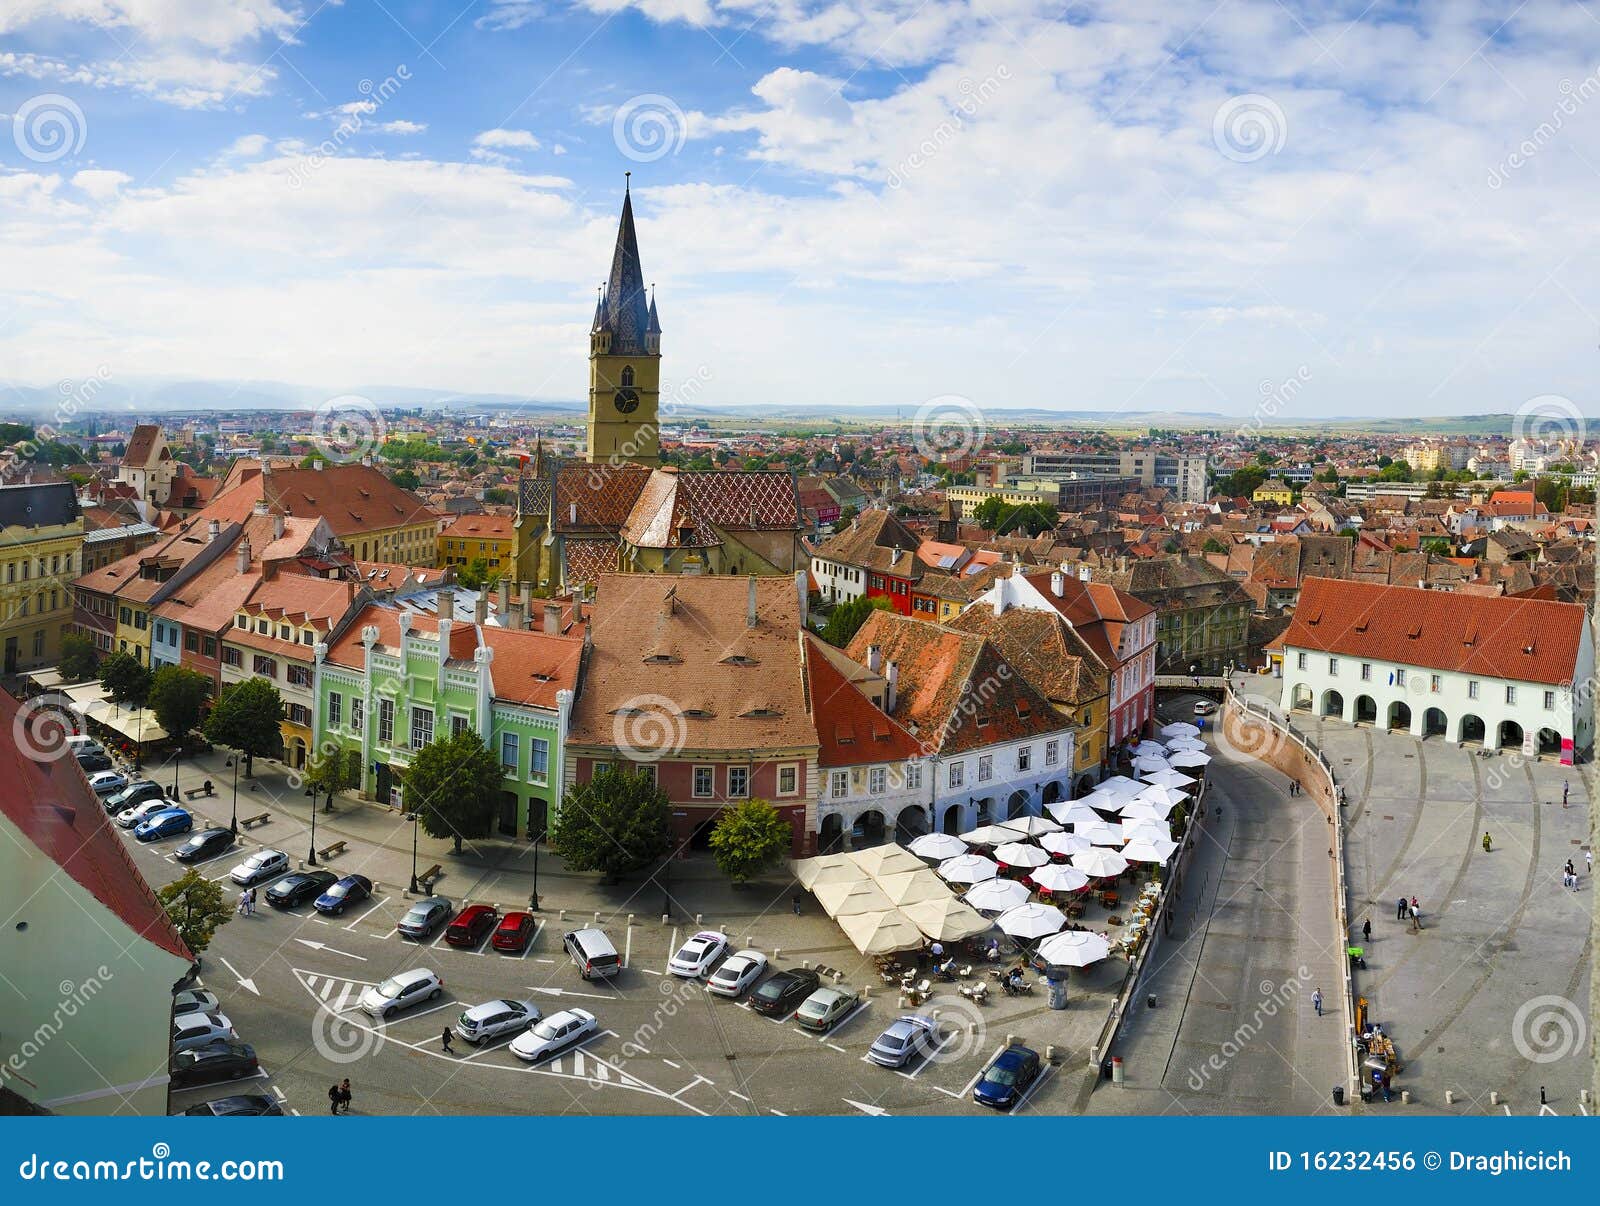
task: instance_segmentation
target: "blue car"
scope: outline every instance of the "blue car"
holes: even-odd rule
[[[371,880],[364,876],[352,874],[341,878],[315,899],[313,906],[318,912],[338,916],[350,905],[370,899],[372,888]]]
[[[148,842],[189,832],[193,826],[192,816],[182,808],[171,808],[161,810],[153,814],[135,828],[134,835],[140,842]]]
[[[973,1090],[974,1101],[994,1108],[1007,1109],[1014,1105],[1036,1080],[1040,1071],[1040,1056],[1030,1048],[1017,1044],[1007,1048],[985,1068]]]

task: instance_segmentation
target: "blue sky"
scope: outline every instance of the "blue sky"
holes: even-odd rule
[[[1600,6],[1541,4],[1040,3],[1036,0],[568,0],[319,4],[311,0],[6,0],[0,22],[0,379],[33,384],[100,376],[276,380],[330,391],[390,384],[573,399],[585,388],[585,327],[607,263],[623,171],[633,170],[645,275],[659,283],[669,382],[693,381],[698,402],[907,406],[952,393],[992,406],[1248,413],[1273,398],[1281,416],[1511,412],[1533,397],[1562,394],[1588,410],[1600,333],[1593,206],[1600,163]]]

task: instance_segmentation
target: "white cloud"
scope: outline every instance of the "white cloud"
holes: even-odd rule
[[[132,178],[124,173],[107,169],[85,169],[74,174],[71,180],[73,186],[97,201],[105,201],[116,195],[126,184],[131,183]]]
[[[498,128],[480,132],[473,140],[475,146],[494,148],[514,148],[532,150],[538,150],[541,144],[531,132],[524,130]]]

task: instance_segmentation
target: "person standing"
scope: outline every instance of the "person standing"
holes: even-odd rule
[[[1563,807],[1564,809],[1568,807],[1569,794],[1570,790],[1570,782],[1564,780],[1563,787]]]
[[[1366,918],[1363,923],[1362,929],[1364,941],[1370,942],[1372,929],[1371,927],[1370,918]]]
[[[1323,997],[1319,988],[1315,989],[1312,997],[1312,1001],[1318,1017],[1322,1017],[1323,1005]]]
[[[257,889],[252,885],[246,891],[246,916],[254,916],[256,908]]]
[[[453,1054],[451,1030],[447,1025],[442,1032],[441,1039],[442,1049],[445,1054]]]
[[[1482,848],[1486,854],[1492,850],[1492,843],[1491,836],[1488,831],[1485,831],[1482,837]]]
[[[792,907],[794,915],[799,916],[802,911],[802,903],[800,894],[797,892],[792,897]]]
[[[1592,873],[1592,850],[1586,848],[1584,851],[1584,855],[1586,862],[1586,871]]]
[[[352,1098],[351,1084],[349,1078],[344,1078],[339,1087],[339,1105],[341,1113],[348,1115]]]
[[[1409,903],[1409,912],[1412,932],[1420,932],[1421,928],[1420,921],[1420,909],[1416,898],[1412,897]]]
[[[1402,896],[1397,899],[1397,906],[1396,919],[1403,920],[1406,918],[1408,911],[1408,903],[1406,897]]]
[[[332,1085],[328,1091],[328,1096],[330,1103],[330,1115],[336,1115],[339,1113],[340,1101],[340,1086],[336,1083]]]
[[[247,915],[248,893],[248,889],[241,889],[238,894],[237,901],[237,911],[238,915],[243,916]]]

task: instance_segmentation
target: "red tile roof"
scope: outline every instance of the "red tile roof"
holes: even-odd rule
[[[125,923],[135,935],[184,960],[193,960],[164,909],[134,865],[108,817],[70,755],[42,761],[25,757],[14,740],[0,744],[0,812],[51,862]],[[20,706],[12,696],[0,690],[0,732],[15,733]]]
[[[910,760],[924,753],[921,743],[899,723],[880,709],[831,663],[819,640],[810,634],[806,634],[806,667],[812,712],[819,744],[818,765],[827,768]]]
[[[1587,613],[1581,605],[1524,598],[1486,596],[1312,577],[1305,581],[1292,623],[1282,637],[1283,646],[1516,681],[1559,684],[1573,680]]]

